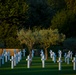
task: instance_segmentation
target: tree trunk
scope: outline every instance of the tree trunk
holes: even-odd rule
[[[47,49],[45,49],[45,53],[46,61],[48,58],[48,54]]]

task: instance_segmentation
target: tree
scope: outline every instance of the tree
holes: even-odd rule
[[[47,29],[42,29],[44,30],[40,30],[39,33],[41,37],[39,38],[40,42],[40,44],[43,48],[45,51],[46,60],[48,58],[48,54],[47,50],[50,46],[51,45],[55,45],[59,43],[59,42],[63,42],[65,38],[65,35],[61,34],[59,34],[57,29],[54,30],[50,29],[45,30]]]
[[[65,40],[65,35],[61,34],[59,34],[57,29],[54,30],[50,29],[41,29],[43,30],[39,29],[41,30],[34,30],[36,31],[27,30],[27,31],[23,29],[22,30],[18,32],[18,39],[19,39],[21,43],[25,43],[27,46],[29,50],[29,52],[31,52],[32,48],[33,50],[33,45],[39,43],[41,47],[45,50],[46,60],[48,56],[47,50],[50,46],[51,45],[55,45],[61,42],[63,42],[64,38]],[[30,54],[31,54],[32,53],[30,53]]]
[[[75,26],[76,22],[76,17],[75,19],[76,16],[73,12],[72,10],[62,10],[62,11],[57,13],[53,18],[51,22],[52,26],[51,24],[51,28],[56,29],[54,28],[58,28],[59,32],[65,33],[64,34],[68,37],[76,37],[75,28],[76,30],[76,24]]]
[[[7,22],[8,23],[13,25],[14,24],[18,26],[18,28],[22,28],[26,22],[27,18],[28,18],[27,15],[28,11],[27,13],[28,9],[28,5],[27,5],[25,0],[20,1],[22,0],[3,0],[5,1],[1,0],[0,1],[0,22],[2,22],[6,20]]]
[[[17,30],[21,29],[25,24],[28,17],[27,18],[28,5],[27,5],[25,0],[20,1],[22,0],[0,0],[0,40],[2,40],[2,42],[4,45],[4,47],[9,48],[19,48],[18,43],[19,45],[19,41],[17,39]]]
[[[33,32],[31,30],[27,30],[21,29],[18,33],[18,39],[20,40],[21,44],[23,44],[27,45],[29,52],[30,56],[31,55],[31,51],[33,46],[35,42],[35,37],[34,39]]]
[[[2,42],[4,46],[1,47],[8,48],[19,48],[20,44],[19,46],[19,42],[17,38],[17,26],[16,25],[12,25],[5,22],[3,22],[2,24],[1,22],[0,29],[0,41],[1,39],[0,43],[2,40]]]
[[[65,0],[67,7],[67,9],[76,10],[76,9],[73,8],[76,7],[76,0]]]

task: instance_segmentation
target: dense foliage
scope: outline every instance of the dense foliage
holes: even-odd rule
[[[34,30],[36,31],[27,30],[27,31],[23,29],[19,31],[18,34],[18,38],[22,44],[23,43],[26,44],[29,50],[29,52],[33,49],[33,45],[37,44],[37,43],[41,45],[39,46],[45,50],[46,59],[48,55],[47,49],[52,45],[55,45],[59,43],[64,41],[65,37],[65,35],[61,34],[60,35],[57,29],[54,30],[50,29]]]
[[[58,29],[60,33],[62,33],[66,34],[67,37],[76,37],[75,28],[76,30],[76,0],[0,0],[0,47],[12,48],[15,47],[20,47],[19,44],[18,36],[17,35],[17,31],[23,28],[27,29],[31,29],[31,30],[36,26],[38,28],[42,29],[46,29],[50,27],[53,29]]]

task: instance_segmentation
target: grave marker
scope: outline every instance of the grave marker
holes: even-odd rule
[[[42,68],[46,67],[45,66],[45,60],[46,60],[44,56],[44,54],[41,59],[42,61]]]
[[[27,62],[27,68],[30,68],[30,62],[31,60],[29,55],[28,55],[26,60]]]
[[[59,63],[59,70],[61,70],[61,62],[62,64],[61,56],[57,62]]]
[[[12,55],[10,60],[11,62],[11,69],[15,68],[14,67],[14,57]]]
[[[76,70],[76,58],[74,57],[72,61],[73,63],[73,70]]]
[[[51,49],[49,53],[50,53],[50,58],[52,58],[52,53],[53,53]]]
[[[6,51],[4,55],[5,57],[5,62],[7,62],[7,61],[8,57],[7,59],[8,53]]]
[[[23,56],[25,56],[25,54],[26,50],[24,48],[23,50]]]
[[[4,54],[2,52],[2,64],[4,64]]]

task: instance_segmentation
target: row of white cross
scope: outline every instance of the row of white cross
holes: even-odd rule
[[[2,55],[0,55],[0,68],[2,64],[5,64],[3,63],[9,61],[7,60],[11,61],[11,69],[13,69],[15,65],[16,66],[18,63],[18,61],[19,63],[22,58],[22,52],[21,51],[17,52],[16,51],[15,49],[14,52],[14,56],[10,56],[10,52],[8,50],[8,52],[5,50],[4,49]],[[25,56],[25,54],[26,50],[24,48],[23,50],[23,56]]]
[[[9,60],[11,61],[11,69],[15,68],[13,67],[16,66],[18,63],[18,61],[19,63],[22,58],[22,52],[21,51],[17,53],[15,49],[14,52],[14,56],[11,56],[11,60],[10,57],[10,52],[6,52],[4,49],[4,51],[0,57],[0,65],[1,67],[1,63],[4,64],[4,58],[5,56],[5,61],[6,63],[8,59]],[[67,55],[66,52],[64,55],[65,59],[65,63],[67,60],[67,64],[69,64],[69,58],[71,58],[72,59],[72,56],[73,53],[69,51]],[[42,68],[46,67],[45,66],[45,60],[46,60],[43,50],[41,50],[41,55],[40,53],[42,64]],[[32,57],[31,59],[29,55],[28,55],[26,60],[27,62],[27,68],[30,68],[30,61],[31,63],[33,56],[34,58],[34,50],[32,50]],[[58,58],[59,56],[59,60],[57,60],[57,61],[59,64],[59,70],[61,70],[61,66],[62,60],[61,61],[62,53],[59,49],[58,54],[59,54]],[[53,53],[51,49],[50,52],[50,58],[52,58],[52,62],[53,60],[55,64],[56,61],[56,54],[54,52]],[[75,56],[72,61],[73,63],[73,70],[76,70],[76,59]],[[25,54],[26,50],[24,48],[23,50],[23,56],[25,56]],[[2,62],[1,61],[2,59]]]
[[[0,54],[0,67],[2,63],[3,64],[4,64],[4,59],[6,63],[9,59],[10,61],[10,52],[6,52],[5,49],[2,54],[1,56]],[[1,61],[2,59],[2,62]]]
[[[41,50],[41,55],[40,53],[42,64],[42,68],[46,67],[45,66],[45,60],[46,60],[43,50]],[[59,64],[59,70],[61,70],[61,66],[62,60],[61,61],[62,54],[61,56],[62,52],[60,50],[59,53],[59,59],[57,61]],[[72,60],[72,58],[71,54],[73,53],[70,53],[70,50],[67,55],[64,55],[65,59],[65,63],[67,59],[67,64],[69,64],[69,60],[70,56]],[[51,51],[52,54],[50,56],[54,62],[55,64],[56,60],[56,54],[55,53]],[[27,68],[30,68],[30,61],[32,60],[29,55],[26,60],[27,60]],[[73,63],[73,70],[76,70],[76,58],[74,57],[72,61]]]
[[[27,60],[26,58],[27,62],[27,68],[30,68],[30,61],[33,60],[29,57],[31,56],[27,56]],[[46,61],[44,54],[41,59],[42,63],[42,68],[45,68],[45,59]],[[73,70],[76,70],[76,58],[74,57],[72,61],[73,63]],[[60,57],[59,58],[57,61],[59,64],[59,70],[61,70],[61,65],[62,61]]]
[[[16,66],[18,63],[18,61],[19,63],[22,58],[22,54],[21,51],[17,53],[14,53],[14,56],[11,56],[11,60],[10,58],[11,64],[11,69],[13,69],[15,65]]]

